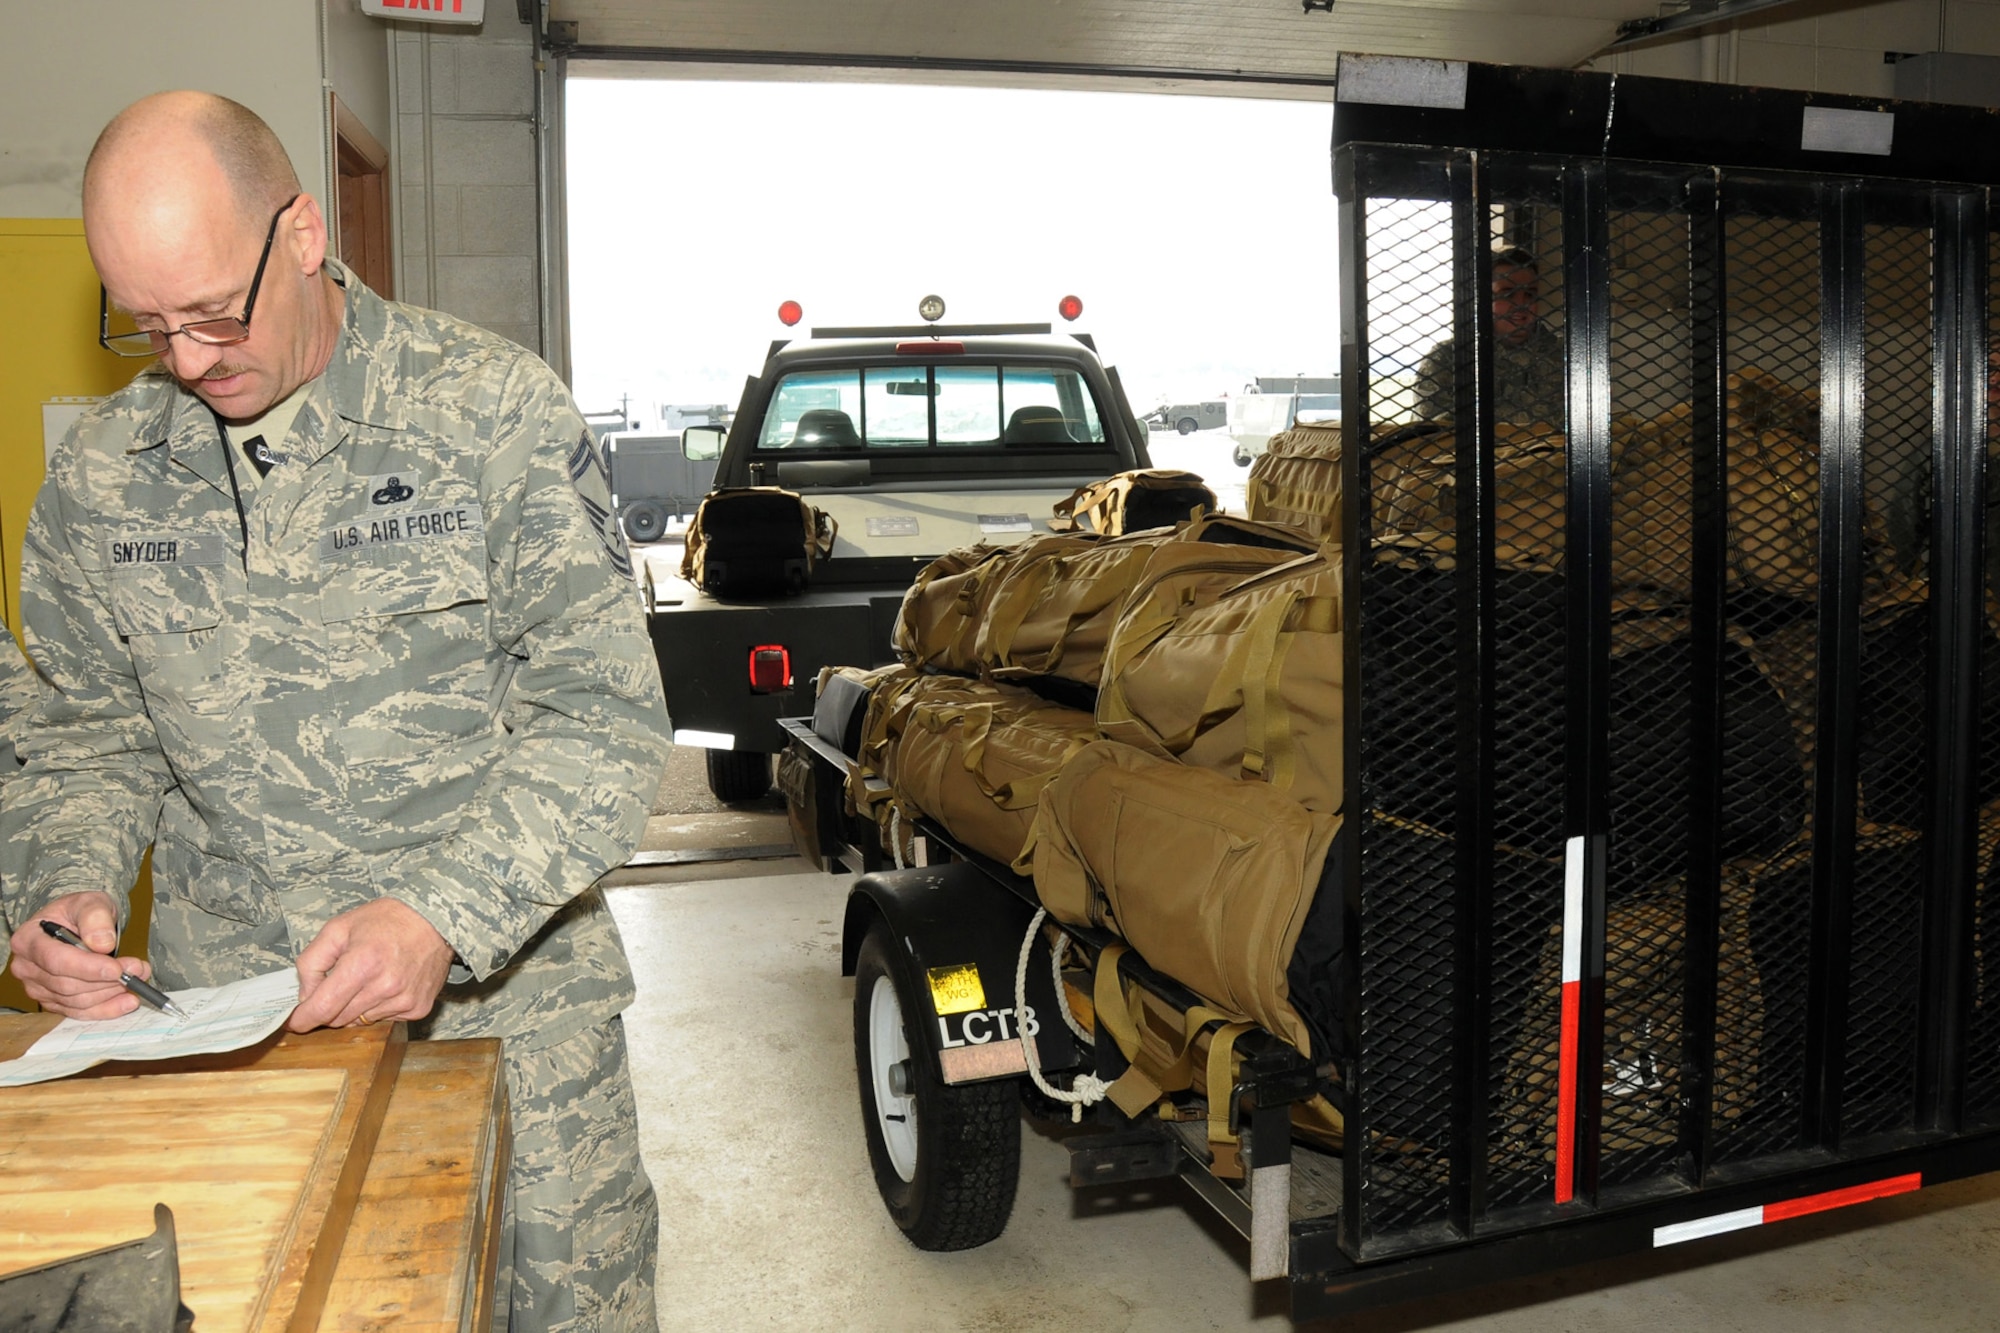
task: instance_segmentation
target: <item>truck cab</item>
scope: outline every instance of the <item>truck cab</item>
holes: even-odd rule
[[[919,570],[943,552],[976,543],[1011,544],[1046,528],[1052,506],[1082,484],[1150,463],[1145,439],[1114,370],[1100,363],[1088,334],[1052,335],[1049,325],[925,325],[897,328],[815,329],[810,338],[773,343],[762,371],[747,381],[731,426],[683,431],[683,454],[692,459],[716,449],[715,487],[778,486],[797,493],[837,525],[833,547],[800,593],[753,600],[717,598],[691,585],[659,554],[647,560],[647,606],[677,743],[706,749],[709,785],[719,800],[752,800],[770,787],[772,756],[786,744],[777,719],[810,711],[814,680],[822,666],[892,662],[891,635],[902,597]]]

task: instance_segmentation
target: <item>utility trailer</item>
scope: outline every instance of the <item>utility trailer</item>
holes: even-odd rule
[[[1218,1179],[1200,1136],[1095,1110],[1100,1133],[1074,1142],[1073,1182],[1180,1174],[1251,1240],[1251,1278],[1285,1278],[1295,1319],[1330,1316],[1846,1206],[2000,1168],[2000,702],[2000,645],[1989,617],[1987,346],[1995,329],[1991,184],[2000,179],[2000,117],[1981,111],[1578,73],[1343,56],[1333,137],[1343,347],[1346,823],[1322,887],[1343,901],[1342,1042],[1322,1065],[1256,1033],[1226,1110],[1244,1132],[1244,1179]],[[978,1244],[1006,1224],[1013,1101],[1027,1058],[971,1044],[945,979],[975,969],[983,1036],[1015,1010],[1015,959],[1035,905],[1033,885],[920,821],[935,866],[886,868],[878,828],[845,802],[850,763],[829,727],[791,718],[788,797],[797,830],[828,864],[863,871],[849,900],[843,960],[857,972],[857,1060],[878,1183],[903,1229],[927,1249]],[[1523,475],[1503,454],[1491,289],[1495,241],[1536,257],[1541,318],[1560,333],[1565,409],[1549,549],[1522,553]],[[1443,338],[1455,444],[1430,482],[1452,520],[1449,543],[1389,523],[1411,474],[1389,460],[1434,386],[1407,373]],[[1071,1041],[1049,1017],[1048,951],[1038,945],[1026,974],[1043,1069],[1118,1072],[1117,1050]],[[1749,467],[1791,436],[1750,417],[1744,384],[1776,382],[1815,412],[1787,427],[1817,440],[1774,479]],[[1292,1142],[1287,1109],[1320,1091],[1346,1119],[1337,1155]],[[887,1096],[915,1123],[965,1131],[941,1161],[936,1138],[885,1151]],[[1191,997],[1127,956],[1124,974],[1180,1005]],[[1664,437],[1679,470],[1639,472]],[[1803,569],[1775,554],[1803,541]],[[1070,930],[1086,953],[1111,941]]]

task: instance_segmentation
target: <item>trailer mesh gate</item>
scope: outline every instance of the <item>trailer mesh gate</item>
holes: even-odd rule
[[[1528,1227],[1572,1211],[1731,1183],[2000,1123],[2000,981],[1992,964],[2000,797],[2000,659],[1986,551],[1986,358],[1996,255],[1984,188],[1849,175],[1359,141],[1336,124],[1346,417],[1350,823],[1349,902],[1359,933],[1341,1246],[1359,1260]],[[1488,311],[1527,270],[1540,320],[1525,338]]]

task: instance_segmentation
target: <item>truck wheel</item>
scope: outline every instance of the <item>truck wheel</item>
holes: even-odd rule
[[[1243,446],[1237,445],[1233,453],[1233,460],[1238,467],[1250,467],[1254,460],[1248,451]]]
[[[942,1251],[974,1248],[999,1237],[1011,1215],[1020,1173],[1019,1097],[1013,1078],[958,1085],[941,1084],[935,1073],[935,1035],[920,1017],[928,1012],[908,975],[909,963],[887,926],[877,923],[865,938],[857,957],[854,1015],[855,1053],[864,1133],[879,1192],[896,1224],[919,1250]]]
[[[1194,433],[1198,427],[1198,423],[1192,418],[1182,418],[1177,423],[1176,428],[1178,433],[1184,436]]]
[[[708,749],[706,753],[707,780],[709,788],[716,799],[726,802],[741,802],[754,800],[764,795],[771,787],[771,763],[769,754],[761,752]]]
[[[632,504],[626,509],[623,519],[623,525],[629,539],[638,542],[655,542],[666,532],[667,516],[664,506],[652,501],[639,501]]]

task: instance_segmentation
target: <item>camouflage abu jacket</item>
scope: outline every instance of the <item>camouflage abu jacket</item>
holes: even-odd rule
[[[0,881],[16,921],[57,895],[98,888],[123,901],[147,843],[155,843],[151,962],[168,986],[213,984],[287,965],[332,915],[386,895],[420,911],[459,954],[429,1030],[436,1036],[501,1035],[544,1046],[620,1011],[632,995],[628,966],[595,880],[629,856],[663,769],[670,735],[656,667],[599,456],[564,387],[540,360],[496,336],[439,314],[383,301],[328,261],[347,291],[344,332],[284,444],[289,457],[238,502],[214,415],[158,366],[84,416],[61,447],[31,515],[22,578],[27,647],[55,689],[21,747],[26,769],[0,793]]]

